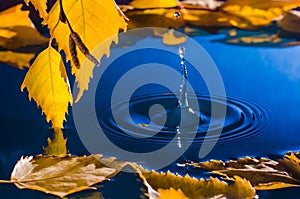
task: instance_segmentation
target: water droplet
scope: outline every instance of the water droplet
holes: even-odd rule
[[[180,16],[180,12],[174,12],[174,17],[179,18]]]

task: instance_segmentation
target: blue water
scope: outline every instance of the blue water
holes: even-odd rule
[[[228,97],[263,108],[267,114],[261,122],[267,127],[263,131],[256,133],[253,139],[237,139],[230,142],[224,142],[216,145],[214,149],[203,160],[212,159],[223,159],[236,158],[248,155],[257,157],[273,155],[281,155],[288,150],[296,151],[300,149],[300,65],[297,58],[300,53],[300,47],[275,48],[236,46],[213,42],[223,37],[223,35],[215,35],[194,38],[201,44],[214,60],[223,78]],[[43,152],[42,147],[46,145],[46,138],[52,135],[49,126],[37,108],[34,102],[29,102],[26,93],[20,93],[20,87],[26,71],[22,71],[0,63],[0,86],[2,93],[0,100],[0,174],[0,179],[8,179],[15,163],[22,156],[39,154]],[[107,85],[129,68],[139,62],[143,62],[147,59],[159,59],[160,63],[165,62],[176,68],[179,60],[175,57],[170,61],[160,51],[153,54],[147,54],[146,59],[127,59],[127,65],[122,68],[112,68],[107,71],[115,76],[106,76],[102,81],[107,81]],[[0,199],[13,198],[47,198],[47,194],[26,190],[18,190],[12,185],[0,185]],[[65,135],[68,139],[68,148],[72,154],[81,155],[88,153],[78,136],[72,122],[71,114],[68,118],[69,122],[65,131]],[[263,192],[259,192],[261,198],[281,198],[289,193],[289,198],[297,198],[300,189],[291,189]],[[199,92],[205,94],[206,90],[205,85],[198,76],[194,74],[192,66],[189,70],[189,81],[200,83]],[[103,190],[105,197],[118,198],[116,195],[112,195],[114,188]],[[126,189],[122,194],[129,194],[130,190]],[[251,137],[251,133],[247,133],[247,137]],[[134,178],[130,181],[137,183]],[[104,96],[110,93],[105,91]],[[152,87],[147,87],[148,92]],[[154,93],[160,90],[153,90]]]

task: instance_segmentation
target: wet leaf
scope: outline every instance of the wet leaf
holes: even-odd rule
[[[21,9],[22,5],[20,4],[0,12],[0,46],[7,49],[14,49],[30,45],[44,45],[48,43],[48,38],[44,37],[35,29],[30,20],[28,16],[29,11],[22,11]]]
[[[45,149],[45,153],[48,155],[54,156],[63,157],[67,155],[67,151],[66,144],[67,140],[65,139],[64,138],[62,130],[59,128],[54,128],[54,137],[52,141],[49,137],[47,140],[47,146]]]
[[[192,178],[187,175],[185,177],[173,174],[169,172],[165,173],[159,173],[155,171],[150,172],[142,171],[140,175],[144,182],[147,188],[147,193],[150,199],[160,198],[160,196],[164,196],[162,198],[168,194],[173,194],[183,198],[187,197],[192,199],[197,198],[212,198],[220,195],[224,198],[248,199],[252,199],[255,195],[255,191],[249,182],[239,177],[234,177],[234,183],[229,185],[225,182],[212,177],[208,180]]]
[[[49,47],[38,55],[28,71],[23,82],[21,86],[21,90],[27,87],[29,99],[34,99],[37,105],[41,107],[42,111],[45,115],[48,122],[51,120],[53,128],[63,128],[63,123],[65,119],[65,115],[68,111],[68,107],[69,103],[72,104],[72,96],[70,92],[68,84],[65,81],[62,75],[66,73],[60,70],[65,70],[63,62],[60,55],[56,50],[51,47]]]
[[[31,189],[40,191],[58,196],[62,198],[67,195],[84,190],[91,189],[96,189],[90,186],[115,176],[126,164],[125,162],[117,161],[113,158],[101,159],[101,155],[77,157],[75,156],[59,157],[45,156],[29,157],[21,158],[15,166],[11,176],[11,181],[15,183],[16,186],[21,189]],[[114,167],[109,167],[113,165]]]
[[[230,18],[230,23],[235,26],[242,28],[251,29],[255,27],[260,26],[268,25],[274,20],[279,17],[285,12],[300,5],[300,0],[288,0],[290,1],[282,0],[266,0],[262,1],[258,0],[246,0],[242,1],[238,0],[229,0],[223,4],[220,8],[222,12],[229,14],[228,16],[233,16],[239,18]]]
[[[278,21],[278,27],[287,32],[282,32],[281,30],[280,34],[281,36],[285,36],[290,37],[290,36],[295,37],[295,36],[299,38],[300,38],[300,32],[299,28],[300,22],[300,12],[295,10],[293,10],[286,13],[285,13],[282,19]]]
[[[226,43],[237,44],[246,44],[248,45],[255,44],[253,45],[257,44],[272,43],[277,44],[281,43],[282,39],[276,34],[261,34],[259,35],[247,36],[243,36],[239,37],[239,36],[234,38],[226,39]]]
[[[289,187],[300,186],[300,168],[299,164],[300,162],[299,157],[300,157],[299,153],[294,154],[292,153],[286,153],[283,159],[276,161],[264,158],[258,159],[253,158],[249,157],[243,158],[236,160],[231,160],[227,162],[212,160],[208,162],[192,163],[196,167],[203,168],[216,174],[218,174],[226,178],[230,178],[234,176],[239,176],[248,179],[254,187],[258,190],[266,190],[284,188]]]
[[[224,2],[223,1],[209,0],[185,0],[181,2],[185,8],[192,9],[206,9],[215,10],[221,6]]]
[[[162,42],[167,45],[176,45],[184,43],[188,40],[187,39],[185,36],[176,36],[174,33],[174,29],[166,30],[162,32],[161,32],[161,29],[154,29],[154,35],[157,36],[162,37]],[[160,31],[158,31],[156,30],[160,30]]]
[[[99,59],[104,55],[109,56],[109,49],[112,42],[117,42],[118,40],[117,33],[118,35],[120,29],[126,30],[126,23],[123,14],[118,10],[114,1],[110,0],[104,0],[100,2],[96,0],[84,1],[70,0],[72,1],[62,1],[64,11],[74,31],[78,34],[85,45],[90,51],[103,42],[108,39],[110,40],[105,47],[103,46],[102,50],[93,55]],[[86,69],[78,71],[73,61],[69,45],[69,37],[71,32],[67,24],[60,21],[60,7],[59,2],[56,2],[43,23],[49,27],[51,36],[55,38],[58,43],[59,49],[65,51],[67,60],[71,60],[72,69],[74,74],[76,74],[76,80],[79,91],[76,101],[78,101],[82,95],[84,91],[88,89],[88,84],[91,77],[92,79],[92,74],[95,64],[91,62],[89,64],[85,64]],[[78,58],[80,66],[86,58],[84,54],[78,50]]]
[[[182,26],[186,24],[182,17],[177,18],[173,13],[177,12],[181,13],[180,9],[172,9],[174,8],[168,9],[160,8],[158,9],[138,10],[126,11],[126,15],[130,20],[128,23],[128,29],[140,28],[145,27],[155,27],[168,28],[172,27],[173,28],[177,28]]]
[[[187,10],[187,11],[183,16],[184,19],[187,23],[188,24],[196,26],[200,26],[219,27],[230,27],[233,25],[230,23],[230,19],[229,16],[225,13],[217,11],[211,12],[213,11],[205,10]],[[236,18],[232,16],[231,16],[231,18]]]
[[[31,58],[32,60],[35,54],[36,53],[25,53],[10,51],[0,51],[0,62],[2,62],[16,67],[20,69],[22,69],[25,67],[29,67],[30,63]]]
[[[158,199],[169,199],[173,198],[180,199],[189,199],[189,198],[185,196],[185,195],[180,189],[176,190],[174,188],[166,189],[159,189],[161,188],[158,189],[159,197]]]
[[[129,4],[134,8],[141,9],[158,8],[169,8],[178,6],[178,1],[176,0],[154,0],[150,1],[146,0],[134,0]]]

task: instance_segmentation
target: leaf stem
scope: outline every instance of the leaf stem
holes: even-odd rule
[[[72,27],[64,11],[62,0],[59,0],[60,6],[60,20],[63,22],[67,22],[67,24],[69,28],[72,33],[75,32]]]

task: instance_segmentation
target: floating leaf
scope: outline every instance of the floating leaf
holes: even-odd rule
[[[159,198],[157,199],[169,199],[173,198],[180,199],[189,199],[189,198],[185,196],[185,195],[180,189],[176,190],[174,188],[166,189],[160,189],[159,187],[158,192],[159,194]]]
[[[177,0],[154,0],[150,1],[146,0],[134,0],[129,4],[134,8],[141,9],[158,8],[168,8],[175,7],[179,5]]]
[[[288,11],[290,12],[285,13],[282,19],[278,21],[278,27],[282,30],[286,31],[284,34],[281,30],[280,35],[283,36],[293,36],[291,37],[297,36],[299,39],[300,35],[300,29],[299,31],[300,20],[300,12],[295,10]]]
[[[108,179],[116,175],[127,163],[125,162],[117,161],[113,158],[101,159],[101,155],[92,155],[90,156],[77,157],[75,156],[59,157],[45,156],[29,157],[21,158],[15,166],[11,176],[11,181],[14,182],[17,187],[21,189],[32,189],[55,195],[61,197],[84,190],[91,189],[96,189],[90,186]],[[106,165],[113,165],[117,167],[110,167]]]
[[[26,87],[29,95],[29,99],[33,98],[37,104],[37,105],[41,107],[43,112],[46,116],[46,120],[49,122],[51,120],[53,128],[63,128],[63,122],[65,119],[65,115],[68,111],[68,107],[69,103],[72,104],[72,97],[70,92],[69,87],[62,76],[65,72],[60,70],[64,69],[64,65],[62,61],[61,56],[56,50],[51,47],[49,47],[39,54],[32,65],[27,73],[23,82],[21,86],[21,91]]]
[[[152,27],[171,28],[169,27],[177,28],[182,26],[186,24],[185,23],[182,17],[177,18],[177,17],[173,14],[177,12],[181,13],[180,9],[173,8],[171,9],[157,8],[159,9],[138,10],[126,11],[126,15],[130,20],[128,23],[128,28],[131,29],[145,27]]]
[[[161,30],[162,29],[154,29],[153,32],[154,30],[154,35],[157,36],[162,37],[162,42],[167,45],[176,45],[184,43],[188,40],[187,39],[185,36],[175,36],[174,29],[166,30],[165,29],[162,33]],[[161,31],[158,31],[159,30]]]
[[[183,16],[183,17],[187,24],[196,26],[200,26],[219,27],[230,27],[233,25],[230,23],[230,19],[229,16],[225,13],[217,11],[211,12],[213,11],[205,10],[187,10],[187,11]],[[232,16],[231,16],[231,18],[236,18]]]
[[[259,44],[268,43],[272,43],[276,44],[277,43],[281,43],[282,39],[276,34],[261,34],[259,35],[248,36],[244,36],[228,39],[226,39],[226,43],[239,44]]]
[[[260,26],[268,25],[274,20],[280,16],[285,12],[300,5],[300,0],[288,0],[290,1],[282,0],[263,0],[265,1],[257,0],[246,0],[242,1],[238,0],[229,0],[222,5],[221,4],[220,10],[226,13],[230,16],[238,17],[238,19],[234,18],[230,18],[230,23],[235,26],[242,28],[249,28],[251,29]]]
[[[103,48],[101,52],[98,51],[99,54],[95,54],[93,55],[100,59],[104,55],[109,56],[109,49],[112,42],[117,42],[118,40],[117,33],[118,35],[120,29],[126,30],[126,23],[123,14],[118,10],[113,0],[104,0],[100,2],[96,0],[84,1],[71,0],[69,1],[62,1],[64,11],[72,28],[80,37],[89,50],[92,50],[107,39],[111,40]],[[50,33],[56,40],[58,42],[59,50],[64,50],[67,59],[72,61],[72,57],[69,46],[69,36],[71,32],[67,24],[60,21],[60,16],[61,10],[59,2],[56,2],[43,23],[49,27]],[[78,101],[82,95],[84,91],[88,89],[88,84],[93,72],[94,64],[89,62],[88,70],[77,71],[76,67],[73,67],[73,72],[76,74],[76,80],[79,91],[76,101]],[[78,51],[78,60],[81,65],[86,58],[85,55]],[[71,61],[72,67],[76,65]]]
[[[193,9],[206,9],[215,10],[221,6],[224,2],[222,1],[211,0],[207,1],[203,0],[186,0],[182,1],[182,6],[183,4],[184,8]]]
[[[196,167],[203,168],[214,173],[225,177],[226,178],[230,178],[234,176],[239,176],[248,179],[254,187],[258,190],[266,190],[284,188],[289,187],[300,186],[300,168],[299,164],[300,162],[299,158],[300,154],[287,153],[282,160],[276,161],[264,158],[258,159],[253,158],[249,157],[243,158],[236,160],[231,160],[227,162],[212,160],[208,162],[192,163]]]
[[[36,53],[23,53],[11,51],[0,51],[0,62],[2,62],[16,67],[20,69],[22,69],[25,67],[29,67],[30,63],[31,58],[32,60],[35,54]]]
[[[144,182],[148,190],[148,194],[150,199],[160,198],[160,192],[164,194],[176,194],[182,198],[187,197],[192,199],[195,198],[210,198],[221,195],[226,198],[247,199],[245,198],[252,199],[255,195],[255,191],[249,182],[239,177],[234,177],[234,183],[228,185],[227,183],[220,181],[216,178],[212,177],[208,180],[192,178],[188,176],[188,175],[184,177],[170,173],[171,172],[163,173],[159,173],[154,171],[150,172],[142,171],[140,175]],[[180,194],[178,190],[180,190],[184,195]],[[170,191],[172,187],[173,191]]]
[[[30,45],[43,45],[48,43],[48,39],[40,34],[33,26],[28,16],[29,11],[22,11],[21,9],[22,5],[20,4],[0,12],[0,46],[7,49],[14,49]]]

